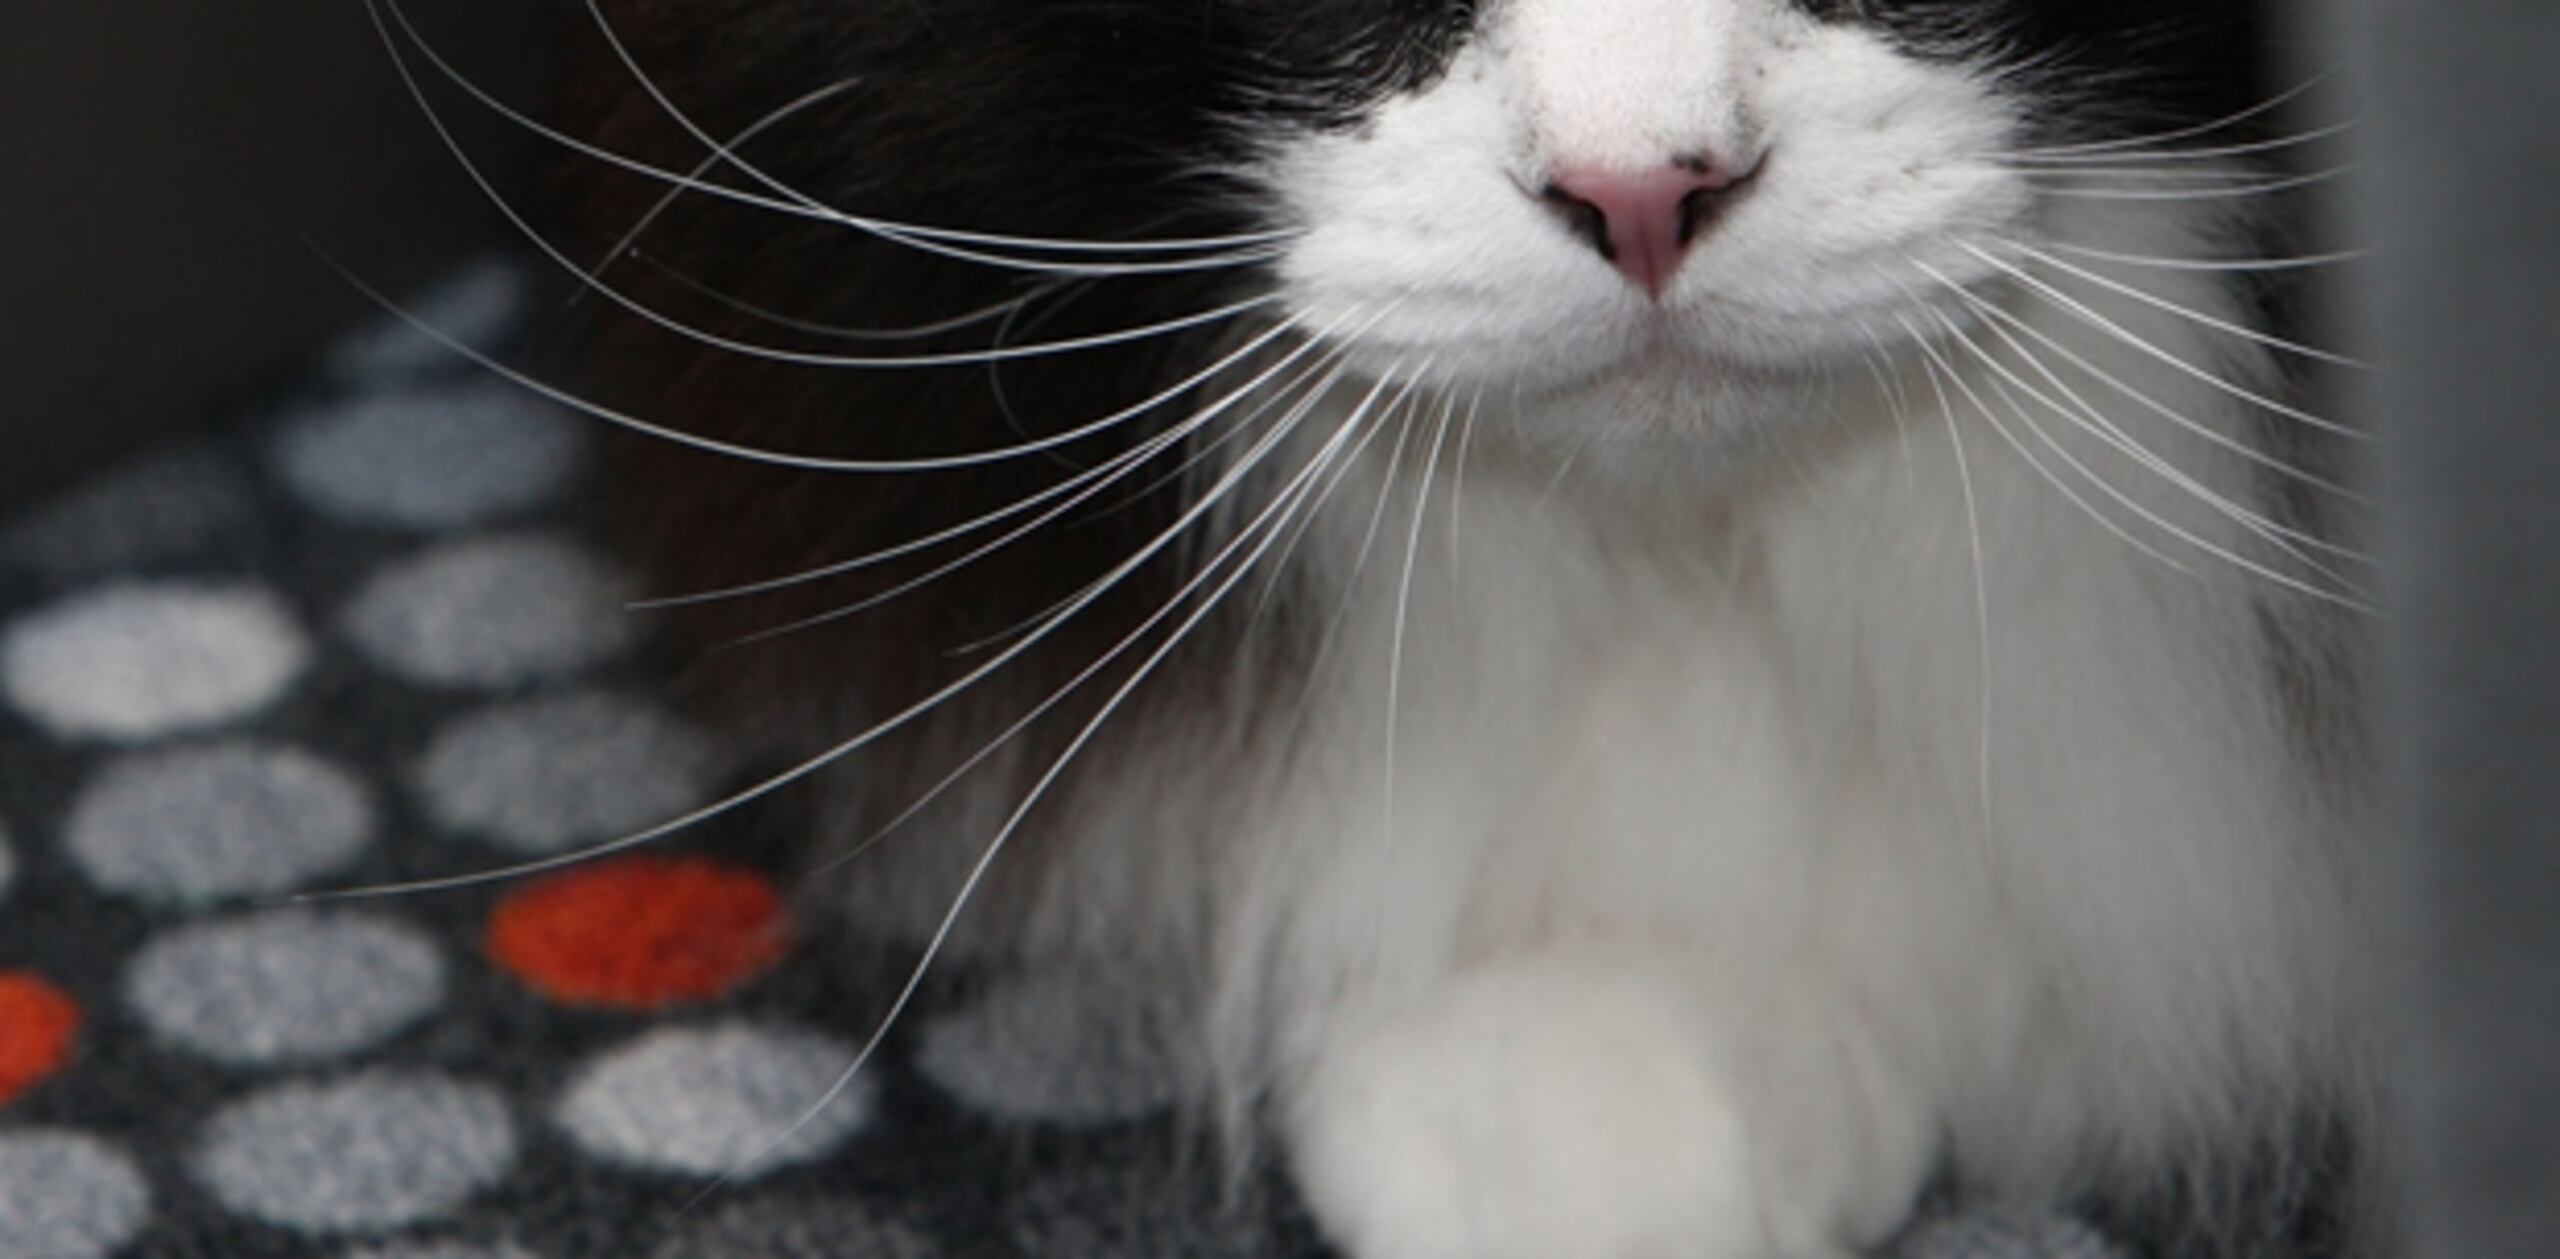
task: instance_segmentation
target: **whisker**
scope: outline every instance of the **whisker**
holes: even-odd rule
[[[423,321],[312,244],[347,283],[389,314],[473,364],[531,393],[629,431],[707,453],[782,468],[855,474],[876,474],[959,469],[978,466],[1066,446],[1109,429],[1182,394],[1225,367],[1225,362],[1214,364],[1150,398],[1114,414],[1050,436],[1008,446],[950,456],[930,456],[893,460],[864,460],[806,455],[758,448],[672,428],[589,400],[509,365]],[[1239,357],[1289,332],[1299,322],[1293,317],[1274,326],[1231,357]]]
[[[2342,165],[2307,173],[2218,188],[2203,187],[2179,189],[2059,186],[2053,181],[2074,178],[2069,176],[2042,176],[2043,182],[2033,182],[2039,196],[2094,201],[2165,202],[2221,200],[2272,194],[2312,186],[2351,174],[2354,167]],[[2078,179],[2102,177],[2094,172]]]
[[[938,581],[1047,527],[1155,455],[1185,440],[1238,400],[1320,343],[1312,340],[1260,376],[1164,434],[1158,434],[1116,461],[1119,469],[1027,521],[949,561],[878,592],[828,610],[736,638],[719,645],[722,650],[748,647],[850,618]]]
[[[462,169],[488,200],[536,249],[598,294],[647,321],[706,346],[749,357],[799,366],[852,369],[914,369],[977,365],[1015,359],[1061,355],[1136,341],[1208,325],[1278,301],[1276,295],[1262,294],[1210,310],[1125,330],[1040,343],[964,351],[894,355],[848,355],[795,351],[724,337],[659,311],[590,275],[527,220],[479,167],[439,115],[430,107],[396,48],[390,54],[431,125]]]
[[[2049,156],[2113,152],[2178,141],[2211,134],[2263,116],[2287,105],[2317,89],[2334,75],[2335,71],[2325,70],[2309,77],[2300,83],[2252,106],[2213,120],[2140,136],[2016,149],[2015,154]]]
[[[821,205],[780,199],[684,175],[600,146],[552,127],[502,101],[445,59],[413,26],[398,0],[365,0],[376,27],[395,59],[400,56],[379,9],[387,8],[418,51],[440,74],[482,107],[539,138],[627,172],[682,187],[699,194],[781,214],[827,222],[958,260],[993,266],[1088,275],[1123,275],[1198,270],[1255,263],[1277,256],[1276,247],[1303,233],[1293,228],[1215,237],[1119,242],[1046,239],[944,229],[858,216]],[[1011,258],[967,246],[1009,246],[1070,254],[1196,253],[1207,249],[1232,252],[1163,263],[1078,264]],[[437,114],[412,76],[404,72],[411,92],[430,116]]]
[[[1458,554],[1468,459],[1483,399],[1483,388],[1480,384],[1472,394],[1460,431],[1458,447],[1453,462],[1448,548],[1453,559]]]
[[[938,320],[895,328],[860,327],[823,322],[787,315],[727,294],[640,249],[629,255],[635,261],[705,299],[779,327],[811,335],[853,340],[882,341],[919,340],[941,335],[1005,316],[1040,299],[1064,290],[1073,280],[1045,281],[1020,296]]]
[[[636,610],[663,609],[752,596],[835,577],[912,555],[984,528],[1097,480],[1110,478],[1117,471],[1140,463],[1153,452],[1133,449],[994,511],[906,541],[812,569],[723,588],[644,600],[628,605]],[[1226,370],[1268,344],[1272,337],[1263,337],[1231,353],[1182,386],[1158,393],[1147,405],[1160,405],[1188,391],[1192,385]],[[1209,412],[1227,406],[1269,378],[1267,371],[1212,405]],[[1280,370],[1304,351],[1304,346],[1285,357],[1273,370]],[[1173,430],[1186,434],[1197,429],[1178,426]],[[1287,332],[1295,321],[1274,331]]]
[[[2138,148],[2114,150],[2090,156],[2024,149],[2007,155],[2003,159],[2020,164],[2065,167],[2119,160],[2154,162],[2218,161],[2303,147],[2351,133],[2361,124],[2351,119],[2263,140],[2244,143],[2190,148]]]
[[[986,760],[1081,687],[1138,640],[1138,636],[1169,615],[1182,597],[1204,582],[1222,557],[1215,557],[1167,604],[1129,635],[1015,721],[862,840],[817,866],[817,872],[829,871],[860,858],[922,812]],[[1330,498],[1330,487],[1340,483],[1340,466],[1356,460],[1383,426],[1372,423],[1340,456],[1320,453],[1310,464],[1308,472],[1334,465],[1332,472],[1306,482],[1314,491],[1311,500],[1295,479],[1275,494],[1275,503],[1292,494],[1310,505],[1303,510],[1294,505],[1286,508],[1273,528],[1290,529]],[[1322,397],[1321,393],[1291,414],[1302,419]],[[1339,372],[1327,379],[1323,388],[1328,390],[1342,378]],[[1291,550],[1285,547],[1276,563],[1285,565]]]
[[[1280,535],[1279,528],[1263,528],[1260,541],[1229,572],[1100,705],[998,829],[967,874],[953,900],[928,939],[918,961],[878,1025],[837,1080],[797,1120],[756,1153],[736,1164],[747,1167],[800,1131],[848,1088],[912,1003],[932,965],[944,951],[959,919],[1012,837],[1076,757],[1116,712],[1246,575]],[[1364,420],[1387,383],[1385,378],[1291,484],[1301,484]],[[695,1204],[735,1177],[733,1167],[692,1199]],[[1203,575],[1216,571],[1217,560],[1203,567]],[[1267,520],[1280,504],[1276,503],[1257,520]],[[1166,606],[1179,606],[1179,595]],[[1239,534],[1238,543],[1252,534]]]
[[[600,0],[588,0],[586,8],[597,30],[638,85],[673,123],[738,171],[799,206],[902,243],[921,248],[932,242],[1032,249],[1048,252],[1127,252],[1109,244],[967,232],[903,224],[847,214],[817,200],[744,159],[707,132],[670,99],[632,53],[602,9]],[[1021,265],[1021,261],[986,255],[969,259],[997,265]],[[1218,238],[1220,248],[1237,238]],[[1154,248],[1159,252],[1168,247],[1160,241]],[[1190,246],[1190,242],[1178,242],[1176,247]]]
[[[2176,410],[2090,361],[2043,330],[1971,291],[1919,260],[1909,259],[1911,265],[1955,294],[1978,313],[2026,336],[2085,374],[2187,432],[2270,471],[2362,507],[2372,507],[2372,500],[2347,485],[2301,468]],[[2023,347],[2021,353],[2033,360]]]
[[[2273,568],[2201,536],[2139,503],[2073,454],[2036,424],[1999,380],[1989,382],[2021,424],[2068,467],[2101,492],[2152,527],[2206,555],[2229,564],[2249,574],[2309,597],[2351,608],[2368,610],[2361,600],[2326,589]],[[2000,365],[1948,317],[1932,312],[1943,328],[1985,366],[2016,383],[2031,396],[2041,396]],[[2186,479],[2179,487],[2199,496],[2211,506],[2227,507],[2229,502]],[[2104,442],[2111,436],[2100,428],[2082,423],[2072,414],[2044,400],[2049,408]],[[2152,455],[2146,466],[2165,476],[2180,476]],[[2336,580],[2334,576],[2294,551],[2293,556]],[[1958,377],[1957,385],[1970,395],[1973,389]],[[2179,571],[2194,577],[2194,571],[2178,565]],[[2120,450],[2138,461],[2142,457]],[[2234,520],[2248,528],[2248,521]]]
[[[746,144],[772,127],[843,93],[861,82],[859,77],[848,77],[814,90],[766,114],[735,134],[729,142],[730,149]],[[688,190],[682,183],[670,187],[606,250],[588,277],[591,281],[600,279],[604,271],[633,248],[637,241]],[[698,182],[723,159],[719,152],[707,157],[690,172],[689,182]]]
[[[2359,442],[2369,440],[2368,436],[2347,425],[2317,415],[2269,397],[2188,362],[2156,346],[2020,268],[1968,242],[1958,241],[1957,245],[2083,321],[2111,334],[2128,346],[2218,390],[2279,416],[2292,419],[2334,436]]]
[[[1072,602],[1025,638],[895,714],[788,769],[679,816],[608,841],[563,853],[468,874],[376,885],[369,887],[305,895],[301,901],[328,901],[380,897],[456,889],[512,879],[563,868],[636,848],[756,801],[803,780],[928,713],[1015,660],[1168,547],[1215,506],[1227,488],[1242,480],[1281,435],[1275,433],[1259,442],[1241,463],[1166,529],[1103,575],[1089,594]]]
[[[1868,346],[1862,357],[1881,394],[1887,399],[1895,425],[1905,483],[1907,487],[1916,481],[1916,465],[1912,442],[1908,396],[1890,371],[1890,355],[1881,336],[1871,329],[1861,326]]]
[[[1978,741],[1977,760],[1979,802],[1986,824],[1992,819],[1992,730],[1994,657],[1990,631],[1990,604],[1978,499],[1969,457],[1951,401],[1939,379],[1939,368],[1933,357],[1923,363],[1955,456],[1972,560],[1978,647],[1977,674]],[[1895,393],[1898,413],[1902,408],[1899,392]],[[1899,414],[1896,422],[1908,432]],[[1906,462],[1906,475],[1912,465]]]
[[[1213,457],[1217,450],[1249,433],[1251,420],[1317,376],[1323,377],[1285,412],[1279,423],[1293,424],[1322,402],[1349,372],[1345,362],[1351,351],[1347,346],[1317,360],[1308,370],[1284,385],[1275,397],[1256,407],[1255,412],[1187,458],[1181,472],[1171,473],[1153,483],[1160,486]],[[996,633],[947,649],[950,656],[974,655],[1022,632],[1058,606],[1054,605]]]
[[[2358,583],[2300,551],[2299,546],[2335,551],[2350,559],[2362,558],[2314,535],[2280,524],[2203,484],[2130,436],[2057,376],[2042,360],[1996,325],[1989,325],[1994,332],[2077,408],[2076,414],[2017,376],[1958,328],[1953,335],[1983,364],[2032,399],[2137,464],[2199,500],[2312,571],[2336,583],[2359,599],[2367,598]]]
[[[1414,579],[1434,480],[1455,413],[1455,395],[1444,395],[1440,416],[1422,464],[1395,607],[1390,643],[1384,735],[1384,777],[1382,839],[1394,833],[1398,731],[1400,727],[1400,692]],[[1427,375],[1433,364],[1426,361],[1419,373]]]
[[[1336,381],[1347,372],[1346,363],[1354,348],[1345,344],[1322,355],[1297,376],[1282,385],[1272,396],[1244,415],[1233,429],[1203,444],[1174,467],[1132,490],[1121,502],[1102,509],[1103,513],[1119,510],[1193,474],[1228,444],[1249,430],[1250,424],[1322,374],[1326,377],[1294,404],[1293,411],[1315,406]]]
[[[2056,241],[2045,241],[2044,248],[2102,261],[2167,270],[2213,272],[2270,272],[2314,268],[2360,261],[2368,256],[2367,251],[2357,250],[2327,252],[2289,257],[2255,259],[2246,258],[2212,259],[2173,258],[2122,253]]]
[[[1946,373],[1947,381],[1963,393],[1979,415],[2029,466],[2091,520],[2133,548],[2174,571],[2191,577],[2198,576],[2191,568],[2136,535],[2106,512],[2096,507],[2033,453],[1992,412],[1989,406],[1936,347],[1933,341],[1901,314],[1894,316],[1905,328],[1908,336],[1933,365]]]
[[[2026,242],[2013,239],[2005,242],[2027,257],[2104,288],[2205,327],[2276,350],[2342,367],[2366,369],[2370,366],[2361,360],[2263,332],[2203,311],[2199,311],[2055,257]]]

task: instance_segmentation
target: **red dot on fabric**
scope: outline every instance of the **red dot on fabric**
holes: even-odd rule
[[[781,958],[788,942],[785,914],[770,882],[756,874],[697,859],[638,857],[602,863],[538,881],[505,899],[491,916],[486,945],[489,955],[533,990],[562,1003],[642,1010],[717,997],[757,976]]]
[[[80,1011],[72,1000],[57,989],[33,977],[18,973],[0,971],[0,1104],[7,1104],[62,1068],[69,1059]]]

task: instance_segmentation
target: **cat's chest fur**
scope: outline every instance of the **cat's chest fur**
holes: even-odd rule
[[[1707,505],[1625,475],[1578,480],[1553,460],[1479,441],[1460,460],[1463,427],[1424,415],[1379,440],[1402,445],[1348,477],[1296,556],[1312,605],[1334,611],[1318,662],[1248,707],[1289,733],[1253,776],[1226,760],[1190,788],[1244,873],[1227,885],[1225,945],[1310,1026],[1355,1025],[1471,970],[1558,951],[1673,958],[1677,984],[1701,1004],[1770,1032],[1746,1057],[1794,1040],[1856,1039],[1901,1089],[1938,1098],[1931,1116],[1968,1172],[2025,1193],[2099,1174],[2085,1139],[2092,1122],[2113,1134],[2108,1160],[2171,1161],[2335,1037],[2352,985],[2348,890],[2329,858],[2349,820],[2299,795],[2301,740],[2261,653],[2268,625],[2228,578],[2165,567],[2054,491],[2045,466],[1958,399],[1999,379],[1980,369],[1916,398],[1890,383],[1806,399],[1803,407],[1847,412],[1840,441]],[[2131,355],[2110,365],[2201,414],[2238,422],[2208,389]],[[1166,808],[1165,756],[1109,798]],[[1860,1012],[1855,1036],[1822,1030],[1844,1007]],[[2225,546],[2252,541],[2221,522]]]

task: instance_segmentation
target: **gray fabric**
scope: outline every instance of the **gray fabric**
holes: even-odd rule
[[[2372,335],[2382,366],[2374,409],[2385,440],[2395,643],[2388,738],[2404,862],[2394,883],[2407,918],[2392,955],[2402,966],[2414,1189],[2412,1254],[2475,1259],[2548,1256],[2560,1250],[2560,906],[2560,6],[2544,3],[2369,0],[2356,7],[2369,97],[2370,151],[2364,186],[2380,236]]]

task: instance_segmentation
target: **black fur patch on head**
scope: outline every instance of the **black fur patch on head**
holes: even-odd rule
[[[1826,21],[1852,23],[1877,30],[1916,55],[1984,67],[2036,107],[2026,112],[2035,140],[2048,143],[2151,135],[2227,119],[2254,109],[2274,96],[2269,72],[2273,23],[2268,0],[1794,0],[1799,7]]]

